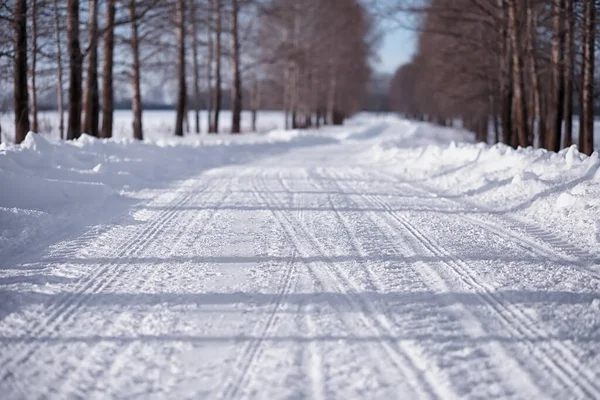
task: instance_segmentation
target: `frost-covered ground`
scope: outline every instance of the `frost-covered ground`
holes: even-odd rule
[[[85,137],[69,143],[32,135],[21,146],[0,145],[0,393],[2,398],[377,398],[600,399],[600,159],[568,150],[555,154],[540,150],[519,150],[470,144],[471,134],[396,119],[361,115],[342,127],[318,131],[170,138],[158,117],[144,144],[124,138],[105,141]]]

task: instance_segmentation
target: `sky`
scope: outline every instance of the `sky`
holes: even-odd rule
[[[416,37],[417,35],[415,31],[388,24],[383,27],[385,34],[379,52],[380,61],[374,65],[375,69],[379,72],[388,73],[394,73],[398,67],[410,61],[416,49]]]

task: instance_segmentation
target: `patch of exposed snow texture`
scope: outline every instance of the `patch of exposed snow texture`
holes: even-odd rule
[[[264,134],[170,137],[151,130],[148,143],[124,139],[100,140],[87,136],[68,143],[30,133],[22,146],[0,144],[0,392],[3,399],[38,398],[300,398],[463,399],[600,398],[600,160],[597,153],[588,158],[572,147],[559,153],[474,144],[469,133],[394,118],[361,115],[344,126],[314,131],[274,131]]]

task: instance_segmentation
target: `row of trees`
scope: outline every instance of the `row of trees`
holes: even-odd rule
[[[393,108],[414,118],[426,119],[445,125],[461,118],[465,127],[475,132],[478,140],[487,141],[489,125],[493,127],[493,139],[515,147],[534,145],[556,151],[571,145],[574,140],[573,121],[575,115],[579,115],[579,149],[590,155],[594,149],[594,93],[596,30],[596,0],[428,0],[424,6],[412,6],[404,2],[400,8],[420,14],[418,51],[411,63],[398,69],[391,85]]]
[[[358,0],[143,0],[0,0],[0,16],[6,35],[0,41],[0,63],[3,79],[13,75],[15,123],[15,141],[20,144],[29,130],[39,132],[38,111],[39,93],[55,89],[61,138],[75,139],[84,132],[94,136],[107,138],[112,136],[115,91],[129,91],[133,116],[133,137],[143,139],[142,121],[144,82],[157,81],[173,83],[175,90],[176,117],[174,133],[181,136],[188,129],[200,133],[200,110],[205,109],[209,116],[206,132],[219,133],[219,119],[226,87],[230,90],[231,133],[241,132],[241,114],[243,107],[252,109],[254,130],[258,108],[264,107],[286,110],[286,126],[296,128],[327,123],[340,124],[345,117],[359,109],[366,90],[370,72],[369,63],[375,39],[369,15]],[[188,121],[188,110],[194,110],[194,122]],[[63,121],[63,105],[67,106],[67,122]]]

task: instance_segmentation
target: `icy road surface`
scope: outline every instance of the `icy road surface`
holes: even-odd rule
[[[247,162],[219,166],[151,192],[148,199],[82,233],[70,236],[30,254],[3,262],[0,325],[0,397],[4,399],[58,398],[291,399],[600,399],[600,275],[583,260],[564,253],[568,246],[535,225],[493,215],[458,199],[439,196],[403,174],[390,172],[373,162],[361,162],[363,151],[385,133],[386,126],[378,125],[333,144],[290,147],[289,151],[255,157]]]

